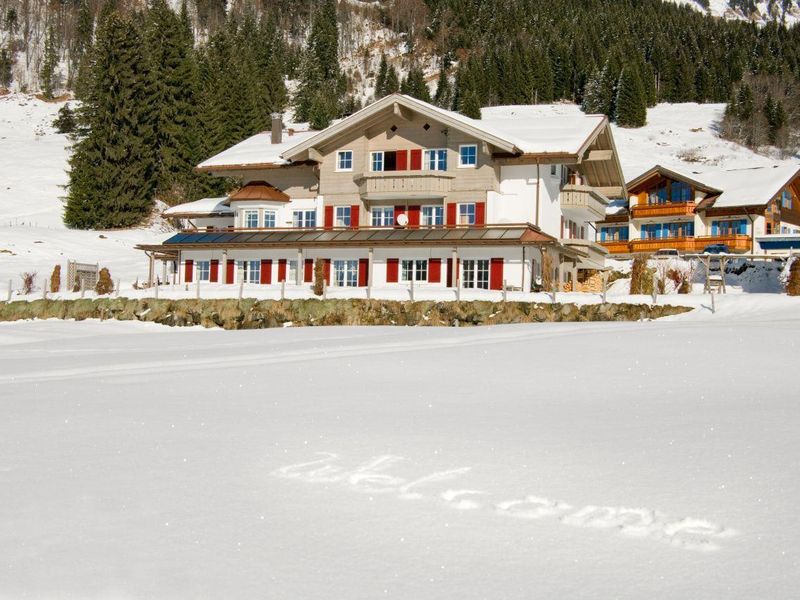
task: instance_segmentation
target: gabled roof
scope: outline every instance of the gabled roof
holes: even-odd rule
[[[657,164],[627,183],[628,190],[633,190],[650,179],[655,176],[663,176],[673,180],[682,181],[691,185],[696,188],[708,193],[720,193],[722,190],[713,187],[701,181],[697,178],[699,174],[668,168]]]
[[[226,205],[227,198],[223,197],[217,198],[205,198],[195,201],[173,206],[163,211],[162,215],[171,218],[186,218],[203,217],[230,216],[234,214],[233,209]]]
[[[290,197],[282,191],[268,183],[264,181],[252,181],[243,186],[231,194],[225,203],[228,204],[232,201],[269,201],[290,202]]]
[[[465,116],[455,112],[443,109],[409,96],[396,93],[387,96],[377,101],[321,131],[286,151],[284,157],[291,160],[306,158],[310,149],[317,147],[347,132],[353,127],[360,126],[382,117],[387,113],[393,113],[401,116],[404,108],[428,117],[444,125],[455,128],[479,140],[484,141],[506,152],[517,153],[521,151],[508,136],[494,132],[480,121]]]
[[[195,168],[199,171],[207,171],[264,168],[272,168],[289,165],[291,162],[281,157],[285,151],[319,132],[316,131],[296,131],[290,135],[288,130],[283,132],[282,142],[278,144],[271,144],[271,133],[268,131],[256,134],[213,156],[202,162]]]

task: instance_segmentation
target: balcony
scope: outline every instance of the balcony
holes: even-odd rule
[[[612,241],[607,241],[597,242],[603,247],[611,254],[626,254],[630,252],[629,243],[627,240],[614,240]]]
[[[603,269],[605,265],[605,259],[609,251],[605,246],[591,240],[562,238],[560,241],[564,245],[577,251],[582,257],[578,265],[580,269]]]
[[[692,216],[696,206],[694,202],[686,203],[643,204],[635,205],[631,208],[631,217],[637,219],[648,218],[677,217]]]
[[[714,244],[726,244],[731,252],[749,252],[751,248],[751,238],[747,235],[731,234],[733,235],[711,236],[645,239],[631,240],[629,245],[631,253],[653,253],[663,248],[675,249],[684,253],[701,253],[708,246]],[[609,242],[615,244],[621,242]]]
[[[577,221],[586,221],[590,222],[601,221],[606,218],[606,207],[609,201],[606,197],[599,193],[589,186],[574,184],[566,184],[561,188],[560,197],[560,203],[562,211],[564,215]]]
[[[699,253],[703,251],[705,247],[714,244],[723,244],[728,246],[730,252],[750,252],[752,248],[752,241],[751,236],[742,234],[728,234],[730,235],[703,236],[695,238],[695,251]]]
[[[391,172],[372,172],[356,174],[353,179],[359,188],[359,193],[364,200],[390,200],[399,198],[408,199],[422,199],[443,198],[450,192],[453,175],[443,171],[393,171]]]

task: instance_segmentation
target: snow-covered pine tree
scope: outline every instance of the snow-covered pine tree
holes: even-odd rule
[[[640,127],[646,124],[647,109],[645,95],[637,69],[629,65],[622,70],[617,88],[617,93],[615,105],[615,119],[617,124],[623,127]]]
[[[110,11],[100,24],[94,48],[89,87],[79,114],[85,134],[76,143],[70,162],[69,182],[64,220],[68,226],[80,229],[128,227],[142,223],[152,211],[156,182],[155,138],[153,128],[152,88],[148,62],[142,54],[143,37],[134,19]]]

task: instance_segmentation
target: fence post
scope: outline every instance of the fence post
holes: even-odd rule
[[[608,271],[603,271],[601,277],[602,275],[602,302],[604,305],[607,301],[607,297],[608,281],[609,275]]]
[[[459,303],[461,300],[461,289],[460,280],[456,280],[456,299]]]
[[[240,280],[240,283],[238,293],[238,299],[240,300],[242,299],[243,291],[244,279],[243,276]]]
[[[281,301],[283,301],[285,298],[285,279],[281,281],[280,296]]]
[[[657,304],[658,285],[658,278],[657,274],[653,273],[652,284],[652,302],[653,304]]]
[[[712,287],[712,289],[710,289],[711,301],[711,310],[712,314],[715,314],[715,296],[714,292]]]
[[[196,295],[195,293],[196,299],[200,299],[200,279],[198,276],[196,283]]]
[[[503,302],[506,303],[507,301],[507,282],[504,278],[503,282],[502,297]]]
[[[414,279],[413,272],[410,281],[410,298],[411,302],[414,302]]]
[[[157,301],[159,298],[159,286],[160,288],[158,281],[157,281],[154,288],[154,296]]]
[[[117,297],[118,299],[119,296],[121,281],[122,280],[118,279],[117,280],[115,288],[115,297]]]
[[[323,277],[322,296],[323,300],[327,300],[327,281],[323,280],[325,279]]]
[[[45,300],[47,299],[47,288],[46,283],[45,283],[42,288],[42,299]]]
[[[85,294],[85,288],[84,279],[82,278],[80,278],[80,298],[83,299]]]

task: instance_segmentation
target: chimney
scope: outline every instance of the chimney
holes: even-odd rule
[[[272,113],[271,118],[271,144],[280,144],[282,141],[282,115],[279,113]]]

